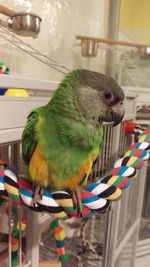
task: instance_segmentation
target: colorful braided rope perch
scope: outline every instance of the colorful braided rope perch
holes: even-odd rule
[[[127,151],[121,159],[117,160],[106,174],[105,177],[91,184],[84,186],[81,193],[83,210],[82,215],[82,219],[88,219],[96,211],[101,211],[105,209],[109,206],[110,201],[117,200],[121,195],[121,190],[129,186],[131,178],[136,177],[137,169],[141,168],[144,164],[144,161],[149,159],[150,145],[150,126],[139,136],[138,142],[131,145],[129,151]],[[17,175],[16,171],[5,163],[0,160],[0,196],[5,197],[9,197],[12,201],[18,205],[26,205],[34,211],[44,211],[57,218],[52,224],[51,226],[55,234],[57,246],[57,253],[61,261],[65,261],[67,257],[63,247],[64,243],[65,234],[62,229],[57,220],[60,219],[66,219],[72,217],[79,217],[81,216],[73,206],[73,202],[69,193],[64,191],[54,192],[52,193],[47,190],[44,190],[42,198],[34,207],[33,204],[33,199],[35,187],[28,179]]]

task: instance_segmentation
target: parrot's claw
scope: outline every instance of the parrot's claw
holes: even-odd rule
[[[81,189],[79,186],[74,189],[71,189],[70,191],[72,198],[74,206],[74,209],[75,207],[80,214],[82,218],[82,208],[81,193]]]
[[[39,201],[42,199],[42,196],[44,189],[40,187],[37,187],[34,193],[33,198],[33,206],[35,206],[38,202]]]

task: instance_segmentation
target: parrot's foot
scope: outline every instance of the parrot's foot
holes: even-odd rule
[[[70,191],[72,198],[74,206],[74,208],[77,208],[77,210],[80,214],[82,218],[82,206],[81,193],[81,189],[78,185],[75,189],[71,189]]]
[[[35,206],[39,200],[40,201],[42,199],[42,195],[44,191],[44,189],[39,186],[38,186],[35,191],[33,197],[33,206]]]

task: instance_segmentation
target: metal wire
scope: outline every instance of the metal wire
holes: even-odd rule
[[[13,266],[12,265],[11,250],[11,233],[12,229],[11,224],[11,201],[9,201],[9,214],[8,212],[9,219],[9,223],[8,221],[9,227],[9,241],[8,245],[9,251],[9,267]]]
[[[62,64],[57,63],[56,61],[50,58],[46,55],[41,53],[41,52],[25,42],[19,38],[14,34],[1,25],[0,26],[0,37],[1,37],[5,40],[12,44],[16,47],[23,51],[24,52],[28,54],[39,61],[52,68],[63,74],[65,74],[70,71],[70,69],[64,65]]]
[[[21,223],[22,225],[22,207],[17,207],[18,209],[18,214],[19,228],[19,234],[20,232],[19,237],[19,252],[18,250],[19,254],[19,267],[22,267],[22,232],[21,227],[22,229],[21,225],[22,227]]]

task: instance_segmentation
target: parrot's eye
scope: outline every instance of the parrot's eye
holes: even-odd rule
[[[112,97],[113,99],[113,95],[111,91],[105,91],[104,94],[105,99],[110,100],[111,100]]]

